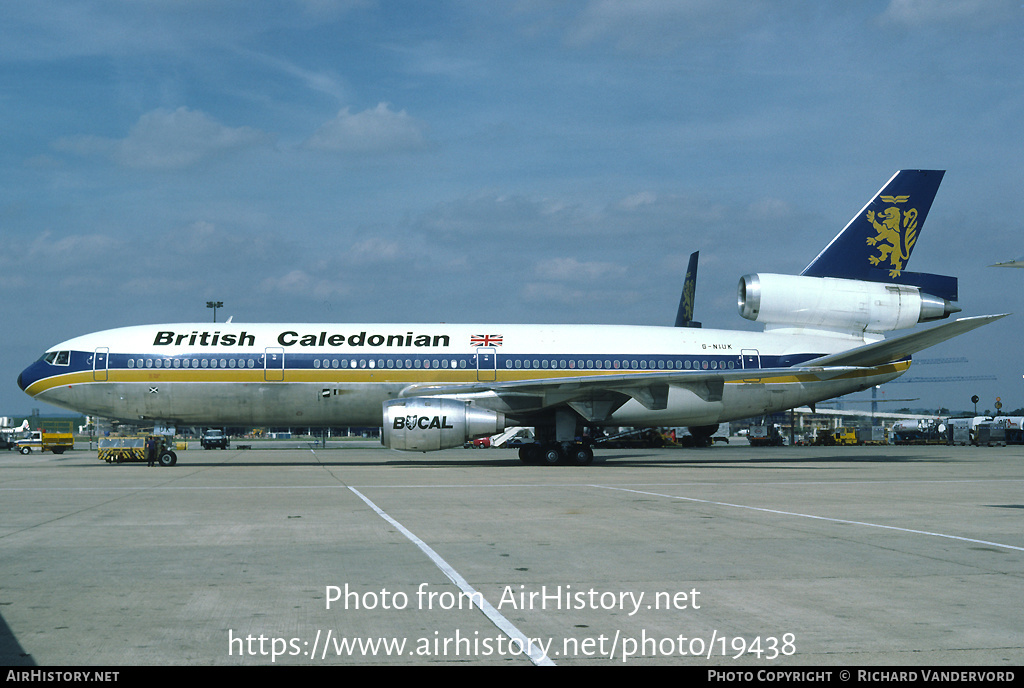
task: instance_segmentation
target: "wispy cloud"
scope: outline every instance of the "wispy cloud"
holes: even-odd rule
[[[305,144],[309,149],[347,153],[398,152],[422,149],[426,144],[426,125],[411,116],[404,110],[394,112],[388,103],[381,102],[375,108],[353,113],[346,107],[335,117],[321,126]]]
[[[944,24],[956,25],[961,28],[990,26],[1011,18],[1012,13],[1020,13],[1020,3],[1013,0],[892,0],[881,16],[882,21],[890,21],[909,26],[939,25]]]
[[[203,160],[232,151],[269,144],[273,141],[270,135],[250,127],[226,127],[202,112],[180,107],[175,110],[157,109],[142,115],[124,139],[113,139],[91,136],[68,137],[57,140],[53,145],[55,150],[83,155],[103,155],[122,166],[141,169],[181,169],[189,167]]]
[[[674,49],[687,42],[715,37],[756,23],[763,6],[759,0],[752,2],[729,0],[592,0],[568,27],[567,42],[574,46],[584,46],[600,42],[608,42],[623,50],[656,53]]]

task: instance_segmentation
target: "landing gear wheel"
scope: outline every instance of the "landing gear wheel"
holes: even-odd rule
[[[555,465],[561,463],[565,457],[561,447],[557,445],[548,446],[543,452],[542,457],[542,463],[549,465]]]
[[[519,448],[519,457],[522,463],[531,465],[540,463],[541,451],[539,446],[533,443],[529,444],[525,444]]]
[[[581,466],[588,465],[592,463],[594,456],[593,451],[589,446],[583,445],[575,445],[571,450],[569,454],[569,459],[574,465]]]
[[[160,465],[166,467],[170,467],[176,465],[177,458],[175,453],[172,451],[167,451],[160,455],[158,460]]]

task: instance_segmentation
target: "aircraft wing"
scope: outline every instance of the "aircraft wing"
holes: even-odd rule
[[[485,381],[439,385],[435,384],[419,384],[407,386],[401,393],[401,397],[429,396],[474,393],[489,391],[514,391],[525,392],[558,389],[566,390],[590,388],[617,389],[661,383],[668,384],[694,384],[718,381],[735,381],[764,382],[770,378],[791,377],[798,375],[809,375],[819,380],[825,380],[860,369],[862,366],[815,366],[777,368],[692,371],[656,371],[629,373],[614,373],[540,379],[504,381]]]
[[[1009,313],[962,318],[931,328],[884,340],[838,353],[824,356],[805,362],[804,366],[874,366],[900,360],[920,351],[1009,315]]]
[[[474,399],[483,406],[491,406],[490,401],[497,399],[513,413],[528,413],[562,404],[568,405],[592,422],[604,420],[627,401],[634,399],[650,411],[662,410],[667,407],[669,385],[685,386],[706,401],[721,401],[726,381],[756,382],[810,380],[826,380],[863,369],[856,366],[800,366],[787,368],[692,371],[655,371],[632,373],[614,373],[515,381],[487,381],[449,385],[422,384],[409,386],[402,391],[401,397],[455,396],[465,399]]]

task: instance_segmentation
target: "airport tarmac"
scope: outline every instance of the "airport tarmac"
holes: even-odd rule
[[[706,450],[601,450],[591,467],[524,466],[509,449],[455,450],[407,456],[366,442],[328,448],[183,451],[175,468],[103,464],[85,449],[61,455],[0,453],[0,665],[279,665],[506,664],[607,665],[666,664],[777,668],[807,665],[967,666],[1024,664],[1024,626],[1019,605],[1024,573],[1024,448],[921,447],[765,448],[721,444]]]

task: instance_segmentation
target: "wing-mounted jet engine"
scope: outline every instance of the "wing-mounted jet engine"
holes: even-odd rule
[[[453,399],[425,397],[393,400],[383,404],[382,445],[392,449],[410,451],[429,451],[460,447],[468,440],[500,433],[506,428],[504,413],[477,407],[469,403]]]

